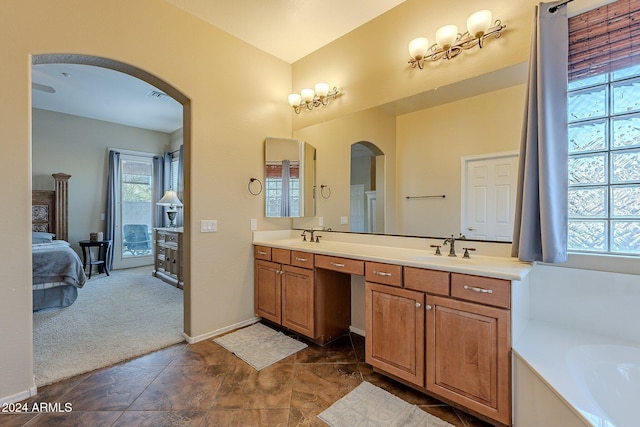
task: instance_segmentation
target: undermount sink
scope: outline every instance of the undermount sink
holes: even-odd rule
[[[450,257],[446,254],[441,255],[421,255],[412,257],[413,261],[424,262],[436,262],[441,263],[452,262],[458,260],[462,262],[470,262],[474,260],[471,258],[463,258],[462,254],[455,257]]]

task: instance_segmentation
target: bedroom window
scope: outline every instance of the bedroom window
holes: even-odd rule
[[[575,252],[606,253],[620,255],[640,255],[640,48],[640,36],[637,30],[632,31],[633,23],[630,17],[634,12],[629,0],[622,0],[569,19],[569,44],[568,127],[569,178],[568,249]]]

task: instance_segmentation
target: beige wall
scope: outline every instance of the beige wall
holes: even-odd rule
[[[296,219],[293,223],[296,228],[306,228],[318,226],[318,218],[323,216],[324,226],[336,230],[349,231],[349,225],[340,225],[340,216],[349,216],[350,196],[350,171],[351,145],[357,142],[367,141],[377,146],[385,155],[386,194],[389,200],[394,201],[395,185],[395,117],[378,109],[371,109],[294,131],[294,138],[306,141],[317,149],[316,173],[317,194],[316,217]],[[386,203],[386,219],[394,222],[394,206],[390,203]],[[330,197],[326,199],[320,196],[319,185],[328,185],[331,190]]]
[[[320,81],[326,81],[342,90],[342,95],[325,108],[299,114],[294,117],[294,129],[300,129],[311,125],[448,85],[528,60],[534,0],[485,0],[480,4],[466,0],[451,0],[446,3],[420,0],[408,0],[383,15],[328,45],[294,63],[292,89],[296,91]],[[407,48],[409,41],[418,36],[425,36],[434,41],[435,30],[444,24],[455,23],[461,29],[466,26],[466,17],[480,8],[492,9],[494,18],[501,19],[507,26],[502,38],[487,40],[484,48],[466,52],[451,61],[443,60],[426,65],[424,70],[412,69],[408,64],[409,56]]]
[[[3,0],[0,18],[0,51],[3,55],[0,79],[5,82],[0,110],[0,138],[6,163],[1,173],[5,193],[13,202],[11,221],[0,222],[0,233],[6,243],[0,253],[6,267],[0,273],[0,323],[11,326],[0,329],[0,400],[21,393],[32,385],[31,263],[30,242],[31,153],[30,54],[69,53],[100,56],[136,66],[166,81],[190,99],[188,122],[184,130],[187,192],[186,198],[189,280],[186,331],[194,337],[248,319],[253,315],[253,279],[249,219],[257,217],[260,230],[291,226],[291,220],[264,220],[264,198],[250,195],[247,190],[249,177],[263,178],[263,142],[265,136],[295,137],[307,140],[318,148],[318,184],[330,184],[333,196],[327,201],[319,200],[318,207],[330,221],[349,212],[335,211],[333,202],[349,196],[340,174],[334,176],[328,165],[334,161],[348,177],[348,146],[355,140],[369,140],[395,158],[395,118],[382,116],[379,125],[387,136],[377,142],[375,133],[361,134],[337,126],[342,118],[382,104],[424,92],[527,61],[534,0],[487,0],[482,4],[508,25],[502,38],[489,40],[482,51],[465,52],[462,58],[430,64],[421,71],[408,68],[407,44],[412,38],[425,35],[432,38],[436,28],[452,21],[462,27],[467,16],[478,8],[475,2],[452,0],[446,3],[409,0],[369,23],[290,66],[190,16],[160,0],[45,1]],[[342,89],[342,96],[327,107],[293,116],[286,102],[286,94],[323,80]],[[387,158],[387,195],[394,201],[396,159]],[[197,231],[200,219],[218,219],[219,233],[202,235]],[[318,141],[306,137],[311,126],[324,126],[332,131]],[[395,223],[395,207],[386,202],[387,220]]]
[[[247,185],[250,176],[262,176],[262,144],[266,135],[290,136],[291,114],[285,95],[290,92],[291,69],[289,65],[262,52],[159,0],[119,0],[87,2],[83,0],[39,1],[3,0],[0,18],[0,50],[3,54],[0,77],[5,83],[3,99],[12,101],[0,103],[0,139],[6,163],[0,173],[5,186],[5,194],[13,200],[11,221],[2,221],[0,232],[5,242],[0,255],[8,267],[0,273],[0,323],[11,326],[0,328],[0,400],[18,396],[33,386],[32,367],[31,257],[30,249],[31,141],[30,71],[32,54],[65,53],[100,56],[135,66],[164,80],[190,98],[190,122],[185,130],[185,153],[190,162],[186,180],[190,186],[187,198],[190,284],[185,291],[189,296],[187,331],[193,337],[250,319],[253,315],[253,279],[250,218],[257,218],[259,228],[280,227],[281,223],[264,223],[262,199],[248,194]],[[220,231],[214,235],[198,233],[200,219],[218,219]]]
[[[461,191],[461,158],[468,156],[519,150],[524,108],[525,85],[519,85],[397,117],[397,123],[397,220],[397,234],[439,237],[460,233]],[[436,195],[445,194],[445,199],[427,199],[407,200],[404,196]]]
[[[63,172],[72,175],[69,184],[69,241],[74,249],[79,252],[78,240],[89,239],[89,232],[104,231],[105,221],[101,219],[101,214],[105,213],[106,197],[106,183],[108,167],[108,149],[113,148],[157,154],[169,149],[170,136],[169,134],[43,110],[33,109],[32,162],[33,189],[54,190],[52,173]]]

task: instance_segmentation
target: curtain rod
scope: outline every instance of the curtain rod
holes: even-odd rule
[[[555,6],[553,6],[547,10],[551,13],[556,13],[558,9],[564,6],[573,1],[574,0],[567,0]]]

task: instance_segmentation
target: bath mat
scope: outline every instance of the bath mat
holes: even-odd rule
[[[375,427],[413,426],[430,427],[454,427],[453,425],[421,410],[416,405],[412,405],[378,387],[368,382],[364,382],[317,416],[331,427],[354,427],[358,426]]]
[[[307,345],[259,323],[253,325],[212,340],[240,358],[258,371],[307,347]]]

